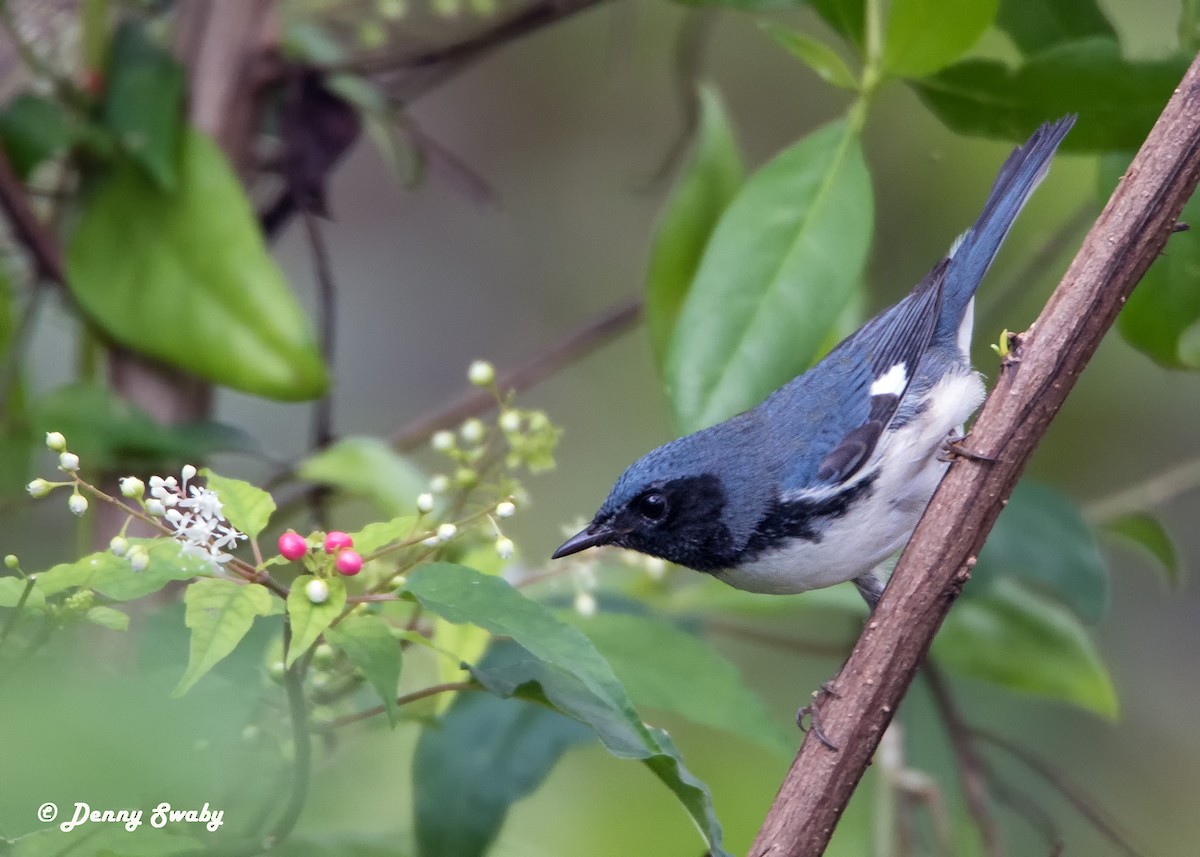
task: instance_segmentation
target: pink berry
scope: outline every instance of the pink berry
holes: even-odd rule
[[[340,531],[332,531],[327,534],[324,543],[324,550],[328,553],[335,553],[340,550],[351,547],[353,543],[351,536],[344,532]]]
[[[342,575],[351,576],[358,574],[362,567],[363,563],[363,558],[358,552],[348,548],[340,551],[336,560],[336,568]]]
[[[308,545],[306,539],[293,531],[288,531],[281,535],[278,540],[278,546],[280,554],[289,560],[295,561],[305,556],[308,551]]]

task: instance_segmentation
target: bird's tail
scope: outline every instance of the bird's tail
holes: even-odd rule
[[[951,260],[946,276],[941,314],[934,339],[954,339],[970,301],[1016,218],[1048,171],[1050,162],[1058,147],[1076,121],[1076,116],[1072,114],[1038,128],[1026,143],[1011,153],[998,173],[982,212],[974,225],[958,238],[948,254]]]

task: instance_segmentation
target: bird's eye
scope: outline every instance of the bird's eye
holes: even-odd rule
[[[636,511],[643,517],[650,521],[659,521],[665,517],[668,507],[667,499],[661,492],[647,492],[640,496],[635,502]]]

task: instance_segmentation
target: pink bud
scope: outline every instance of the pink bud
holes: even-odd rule
[[[327,534],[324,543],[324,551],[331,554],[343,549],[351,547],[353,543],[351,536],[344,532],[340,531],[332,531]]]
[[[336,568],[342,575],[351,576],[358,574],[362,567],[363,563],[363,558],[358,552],[351,549],[343,549],[338,555],[336,561]]]
[[[289,560],[295,561],[305,556],[308,550],[308,546],[305,538],[293,531],[288,531],[281,535],[278,540],[278,546],[280,554]]]

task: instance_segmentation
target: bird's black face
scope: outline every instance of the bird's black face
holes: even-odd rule
[[[726,504],[726,497],[719,478],[713,474],[679,478],[664,482],[645,485],[626,499],[611,496],[589,526],[561,546],[552,556],[558,558],[595,546],[609,544],[630,549],[702,571],[714,571],[730,567],[734,552],[729,530],[722,517]]]

